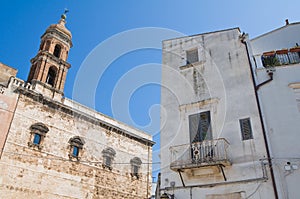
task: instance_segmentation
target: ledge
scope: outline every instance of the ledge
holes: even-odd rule
[[[76,117],[99,126],[108,130],[112,131],[139,142],[149,146],[154,146],[155,142],[151,140],[151,136],[143,132],[128,126],[117,121],[113,119],[103,115],[99,113],[94,110],[88,110],[88,108],[82,108],[79,110],[69,105],[74,104],[78,104],[64,98],[64,101],[68,101],[69,106],[59,102],[52,99],[25,87],[20,86],[14,91],[21,94],[34,100],[35,101],[47,106],[50,108],[63,112],[74,117]],[[85,113],[86,111],[90,114]],[[84,107],[83,105],[80,106]],[[139,132],[136,134],[134,133]]]

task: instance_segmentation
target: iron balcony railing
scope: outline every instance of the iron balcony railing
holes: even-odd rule
[[[223,138],[212,140],[207,140],[200,142],[195,142],[195,143],[179,145],[170,147],[171,157],[171,163],[170,167],[175,170],[182,169],[195,168],[205,166],[219,165],[222,164],[222,165],[230,163],[228,157],[227,151],[229,146],[229,144],[227,140]]]

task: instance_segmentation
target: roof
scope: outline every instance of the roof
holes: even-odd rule
[[[239,27],[234,27],[236,28],[231,28],[227,29],[214,31],[208,32],[197,34],[185,36],[181,37],[175,38],[164,40],[163,41],[163,42],[167,41],[171,41],[172,40],[185,38],[199,36],[208,34],[212,34],[216,33],[229,31],[234,30],[239,30],[237,31],[241,32]]]
[[[291,26],[300,25],[300,22],[296,22],[294,23],[290,23],[286,25],[276,29],[263,34],[252,39],[250,40],[253,41],[260,38],[268,35],[281,30],[284,29],[291,27]]]

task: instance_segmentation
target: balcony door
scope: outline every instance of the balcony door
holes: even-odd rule
[[[208,140],[212,140],[211,122],[210,115],[210,111],[205,111],[207,112],[203,112],[195,114],[189,116],[189,129],[190,133],[191,155],[191,161],[194,163],[199,163],[206,162],[212,159],[214,155],[214,151],[213,147],[210,142],[204,142],[202,141]]]
[[[210,111],[205,111],[207,112],[196,113],[198,114],[189,115],[189,125],[190,141],[191,145],[192,143],[201,142],[205,140],[212,140],[212,134],[210,122],[211,122],[210,115]]]

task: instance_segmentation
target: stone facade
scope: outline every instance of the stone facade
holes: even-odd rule
[[[0,141],[1,150],[0,163],[0,198],[114,198],[150,198],[152,180],[151,175],[152,146],[154,143],[151,136],[66,98],[62,98],[63,85],[58,87],[57,81],[49,82],[45,79],[34,78],[49,75],[49,70],[35,70],[28,80],[32,83],[27,83],[15,77],[8,78],[8,76],[15,76],[16,72],[8,67],[1,64],[0,70],[10,70],[9,75],[2,73],[0,78],[4,82],[1,86],[0,103],[1,128]],[[49,62],[54,66],[61,66],[61,59],[66,62],[66,54],[55,61],[60,64],[52,63],[54,59],[49,61],[43,59],[45,55],[40,50],[35,60],[44,60],[45,64],[39,66],[47,66]],[[54,80],[61,78],[62,85],[66,74],[59,72],[54,75]],[[51,24],[50,28],[60,30],[62,28]],[[34,60],[32,68],[37,69]],[[68,31],[63,31],[64,34],[69,35]],[[53,49],[46,53],[54,53]],[[62,67],[61,71],[65,71]]]

